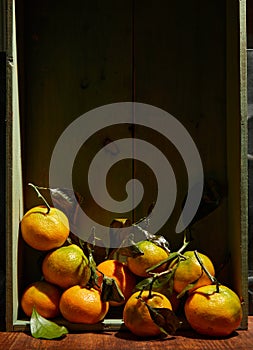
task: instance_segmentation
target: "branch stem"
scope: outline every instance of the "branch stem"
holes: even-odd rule
[[[181,254],[186,248],[190,242],[191,241],[187,240],[187,230],[185,230],[184,233],[184,238],[182,247],[176,252],[179,254]]]
[[[176,252],[176,256],[174,255],[173,254],[173,259],[174,259],[179,256],[180,256],[183,251],[187,247],[190,242],[191,241],[187,241],[187,232],[185,229],[184,234],[184,238],[182,247]],[[147,269],[146,272],[148,272],[148,273],[152,271],[166,263],[168,263],[171,259],[172,261],[172,257],[171,257],[173,253],[172,253],[165,259],[161,261],[155,265]]]
[[[201,267],[209,278],[213,284],[216,284],[216,291],[219,292],[219,286],[220,284],[217,279],[213,276],[212,276],[203,263],[196,249],[194,252],[194,254],[198,262],[201,266]]]
[[[28,183],[29,186],[33,187],[33,188],[36,192],[38,196],[38,198],[41,198],[46,206],[47,208],[47,213],[45,214],[49,214],[49,213],[51,209],[51,208],[44,196],[40,193],[38,189],[39,187],[31,183]]]

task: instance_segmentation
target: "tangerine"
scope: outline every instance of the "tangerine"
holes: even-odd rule
[[[48,253],[45,257],[42,263],[42,270],[45,280],[49,282],[53,283],[59,286],[64,289],[66,289],[72,286],[80,284],[81,286],[85,286],[88,283],[91,273],[89,266],[88,260],[82,249],[78,246],[72,243],[71,245],[58,248],[55,250]]]
[[[24,291],[21,298],[21,306],[24,312],[27,316],[31,317],[34,305],[40,315],[46,318],[53,318],[59,315],[59,303],[61,295],[60,289],[50,283],[43,281],[37,281],[29,285]]]
[[[220,285],[218,292],[215,285],[207,285],[199,288],[193,291],[188,297],[185,303],[185,313],[187,320],[192,328],[198,333],[211,336],[228,336],[239,326],[242,319],[242,309],[240,300],[236,293],[226,286]]]
[[[126,300],[130,297],[136,284],[136,276],[131,272],[126,264],[117,260],[113,259],[111,260],[106,260],[101,263],[97,266],[98,271],[103,273],[106,277],[114,278],[118,285],[121,291],[125,298],[124,302],[120,302],[110,301],[110,305],[114,306],[118,306],[124,304]],[[101,285],[102,283],[102,276],[99,276],[98,284]]]
[[[137,247],[143,252],[143,255],[139,255],[135,257],[127,257],[127,264],[130,270],[136,275],[142,277],[146,277],[151,276],[145,271],[149,268],[159,263],[168,257],[168,253],[162,248],[158,246],[154,243],[150,241],[144,240],[136,243]],[[165,270],[167,264],[163,264],[163,265],[156,269],[151,272],[161,272]]]
[[[194,283],[194,287],[188,290],[189,292],[195,289],[204,285],[208,285],[212,283],[212,282],[205,272],[204,272],[193,251],[188,251],[183,254],[184,259],[180,259],[179,264],[177,259],[172,262],[169,267],[176,269],[174,274],[173,281],[173,288],[177,293],[181,293],[189,284]],[[212,262],[206,255],[199,253],[198,254],[204,265],[210,274],[214,276],[215,272],[214,267]]]
[[[38,250],[45,251],[53,249],[62,246],[66,240],[68,236],[70,231],[69,226],[69,222],[67,216],[63,212],[56,208],[52,207],[49,212],[47,206],[36,206],[27,211],[23,217],[21,221],[21,233],[24,240],[27,244],[33,248]]]
[[[93,288],[89,289],[76,285],[64,291],[61,297],[59,306],[62,314],[64,318],[70,322],[76,323],[93,324],[97,323],[103,320],[109,309],[109,302],[101,302],[100,292]]]
[[[173,310],[170,302],[163,294],[156,292],[152,292],[151,296],[149,295],[149,291],[143,291],[140,298],[138,298],[140,291],[136,292],[129,298],[124,307],[123,314],[123,319],[126,326],[131,332],[138,336],[144,337],[149,336],[157,336],[163,333],[162,332],[152,319],[148,309],[145,302],[150,306],[156,308],[167,308]]]

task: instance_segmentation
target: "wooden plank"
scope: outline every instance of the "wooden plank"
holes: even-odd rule
[[[6,164],[6,135],[5,130],[6,98],[6,78],[5,74],[1,74],[0,79],[0,158],[1,164]],[[6,219],[5,190],[6,192],[6,173],[5,166],[2,166],[0,172],[0,191],[1,195],[0,212],[2,213],[0,229],[0,239],[2,243],[2,246],[6,247],[6,231],[5,227]],[[5,258],[5,254],[1,254],[0,261],[0,324],[0,329],[4,329],[3,325],[5,324],[5,275],[6,267]],[[6,52],[0,52],[0,72],[6,72]]]
[[[253,14],[253,2],[252,0],[248,0],[246,3],[246,8],[247,32],[247,45],[248,49],[253,49],[253,20],[252,22]]]
[[[230,233],[228,243],[234,253],[232,259],[230,277],[235,289],[241,294],[244,301],[244,315],[246,315],[248,310],[248,275],[247,266],[248,262],[247,225],[248,206],[247,195],[248,182],[247,173],[247,149],[248,145],[247,132],[247,83],[246,36],[246,1],[227,1],[227,10],[228,14],[227,29],[227,152],[228,194],[228,228]],[[245,317],[242,324],[247,328],[247,319]],[[230,57],[234,57],[233,64]]]
[[[6,305],[8,305],[8,312],[6,306],[6,328],[11,329],[13,324],[13,297],[12,264],[13,253],[12,248],[13,239],[12,234],[12,189],[13,185],[12,176],[12,143],[13,139],[12,126],[12,83],[12,62],[13,50],[12,46],[13,34],[13,12],[12,1],[6,1],[6,10],[5,14],[6,18],[6,85],[6,139],[6,188],[5,196],[6,202],[6,223],[6,288],[5,292],[6,298]]]
[[[6,50],[6,44],[7,46],[6,39],[7,39],[6,32],[7,28],[6,25],[6,1],[1,1],[0,8],[0,51],[5,52]]]
[[[225,189],[227,180],[226,165],[226,68],[225,55],[226,31],[224,19],[226,15],[225,1],[188,2],[183,5],[179,2],[171,3],[161,0],[157,2],[149,1],[139,1],[135,3],[135,79],[136,83],[135,94],[135,99],[139,102],[147,103],[163,109],[176,118],[190,134],[198,149],[202,160],[205,178],[214,178]],[[193,234],[194,240],[189,248],[196,248],[203,251],[213,259],[217,269],[222,265],[228,253],[227,248],[227,206],[225,198],[220,208],[200,223],[194,226]],[[171,163],[178,183],[177,190],[177,198],[174,211],[161,232],[167,236],[171,243],[173,249],[178,248],[182,242],[182,235],[175,234],[175,227],[182,209],[182,204],[187,192],[187,175],[185,166],[176,149],[162,137],[147,129],[136,129],[136,137],[144,138],[159,148]],[[149,205],[155,197],[155,181],[151,176],[147,176],[147,170],[140,164],[136,164],[136,176],[146,184],[147,193],[143,205],[135,212],[138,218],[142,216]],[[218,240],[220,245],[214,245]]]
[[[203,165],[205,178],[214,178],[225,191],[222,203],[216,211],[194,226],[193,240],[188,249],[196,248],[211,257],[217,270],[225,263],[227,264],[219,276],[220,280],[234,289],[245,300],[243,324],[246,328],[247,302],[247,164],[246,149],[247,145],[246,120],[246,55],[245,2],[218,1],[184,4],[183,8],[180,3],[169,4],[165,1],[149,2],[138,1],[135,5],[135,100],[162,108],[176,117],[189,132],[198,147]],[[165,144],[164,139],[148,130],[136,128],[135,135],[151,142],[164,152],[173,165],[178,183],[178,197],[174,212],[161,231],[169,238],[173,248],[178,247],[181,237],[175,234],[175,225],[179,216],[183,199],[185,195],[185,179],[180,162],[171,146]],[[147,176],[147,171],[141,164],[136,163],[135,174],[146,185],[147,195],[142,206],[137,209],[136,214],[139,218],[155,197],[155,182],[151,176]],[[228,23],[226,28],[224,20],[227,12]],[[225,261],[230,256],[230,263]],[[238,264],[238,256],[242,257]],[[236,57],[233,61],[230,57]]]
[[[15,3],[9,2],[8,5],[7,17],[8,29],[7,37],[9,38],[8,42],[7,71],[7,110],[6,147],[7,156],[6,179],[6,202],[8,210],[6,212],[6,231],[7,236],[6,243],[7,250],[6,259],[7,272],[6,281],[6,303],[8,306],[8,310],[6,313],[6,328],[11,329],[14,320],[17,319],[17,310],[12,306],[18,304],[18,287],[17,283],[18,269],[18,262],[17,258],[18,246],[19,225],[23,212],[22,168],[21,161],[20,121],[19,110],[18,83],[17,60],[16,43],[15,39],[16,35],[15,18]]]
[[[58,138],[66,127],[75,119],[91,109],[107,104],[131,99],[131,89],[132,85],[131,68],[131,4],[126,1],[119,3],[111,0],[105,4],[79,1],[74,8],[71,3],[65,1],[60,7],[44,2],[37,6],[31,1],[26,1],[26,41],[25,64],[27,68],[26,81],[26,97],[29,101],[22,119],[24,134],[24,168],[25,202],[26,209],[37,202],[32,191],[27,191],[26,182],[32,182],[44,185],[48,184],[48,167],[53,149]],[[103,131],[92,139],[84,150],[80,150],[73,175],[76,188],[84,195],[86,208],[92,215],[94,206],[89,197],[87,186],[83,180],[88,166],[95,153],[103,144],[106,138],[113,140],[118,137],[129,136],[128,127]],[[122,185],[114,180],[114,190],[119,192]],[[106,215],[104,221],[108,222],[112,215]],[[127,177],[129,167],[125,167]],[[126,177],[121,173],[122,178]]]
[[[73,350],[82,348],[89,349],[118,349],[127,350],[132,348],[137,349],[144,349],[148,348],[152,350],[159,349],[163,346],[167,349],[175,349],[179,350],[188,349],[200,350],[233,349],[253,349],[252,341],[253,331],[253,327],[252,316],[249,319],[249,331],[238,331],[234,333],[229,337],[225,338],[216,338],[212,339],[207,337],[201,336],[191,331],[179,332],[174,335],[162,340],[156,339],[142,339],[135,336],[129,332],[113,332],[109,331],[101,334],[88,332],[80,334],[69,334],[61,340],[48,340],[34,339],[28,334],[19,332],[13,333],[0,333],[0,347],[11,350],[18,350],[22,348],[27,349],[58,349],[62,350],[69,349]]]
[[[6,38],[7,38],[6,27],[6,1],[2,1],[0,5],[1,6],[0,13],[0,82],[0,160],[2,165],[0,172],[0,193],[1,199],[0,210],[1,214],[0,237],[3,247],[6,247],[6,165],[6,123],[7,91],[6,86],[7,76],[6,78],[7,67]],[[5,283],[6,267],[5,254],[1,254],[0,261],[0,311],[0,329],[3,330],[5,329],[5,305],[6,301],[5,296]]]
[[[20,39],[24,44],[21,54],[20,62],[24,64],[22,68],[24,79],[20,82],[24,89],[21,114],[24,198],[24,206],[25,210],[39,203],[36,194],[27,186],[28,182],[47,187],[49,183],[49,165],[53,149],[58,139],[67,126],[77,118],[92,109],[111,103],[131,100],[132,96],[132,3],[125,1],[119,3],[113,0],[105,3],[101,2],[78,1],[75,5],[66,1],[62,2],[60,7],[48,1],[37,3],[28,0],[18,7],[21,12],[17,14],[20,31],[24,30],[24,37]],[[102,209],[97,206],[89,192],[87,177],[87,171],[90,163],[96,153],[109,141],[131,136],[132,132],[128,125],[116,125],[99,131],[87,141],[77,154],[73,171],[73,181],[75,190],[84,197],[84,207],[85,212],[100,223],[108,227],[109,238],[109,226],[116,214]],[[19,242],[18,287],[19,296],[27,284],[41,278],[40,262],[42,257],[40,253],[28,247],[20,238]],[[132,175],[132,161],[126,160],[115,165],[109,174],[107,183],[110,193],[115,199],[122,200],[125,185]],[[97,169],[98,185],[100,184],[100,169]],[[120,214],[127,217],[131,216],[131,212]],[[20,17],[23,13],[25,17],[24,22]],[[108,152],[104,157],[111,157]],[[16,301],[13,308],[17,308]],[[114,122],[117,123],[117,115]]]

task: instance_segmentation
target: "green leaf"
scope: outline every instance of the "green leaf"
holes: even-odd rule
[[[171,310],[167,308],[154,308],[149,305],[145,303],[149,311],[151,317],[155,324],[159,327],[161,331],[167,335],[173,335],[181,325],[181,323],[172,310]]]
[[[125,300],[125,298],[117,283],[115,279],[108,277],[104,275],[103,278],[102,288],[101,293],[101,300],[104,301],[110,301],[121,302]]]
[[[183,297],[188,291],[195,287],[195,286],[199,280],[199,279],[201,276],[199,278],[194,281],[190,283],[178,294],[177,298],[179,299]]]
[[[33,311],[31,316],[30,323],[31,335],[35,338],[53,339],[62,337],[63,335],[68,334],[68,330],[64,326],[60,326],[54,322],[50,321],[43,317],[36,311],[35,307],[34,306]]]
[[[160,235],[153,234],[151,233],[147,230],[140,226],[141,222],[142,223],[144,227],[148,225],[148,222],[146,217],[145,217],[133,224],[138,230],[140,230],[145,237],[145,239],[152,242],[158,246],[162,248],[169,254],[170,252],[169,243],[165,238],[164,236]]]
[[[90,244],[88,243],[87,245],[88,253],[89,269],[90,267],[91,274],[89,282],[92,286],[98,286],[98,277],[96,267],[96,263],[93,256],[93,249],[92,249]]]
[[[141,281],[135,286],[135,290],[148,290],[153,281],[153,277],[149,277]]]
[[[191,283],[187,285],[177,296],[178,299],[182,298],[188,291],[194,287],[195,283]]]
[[[164,288],[165,287],[169,287],[169,284],[174,275],[175,271],[175,269],[170,269],[172,270],[167,270],[169,271],[165,274],[163,274],[156,279],[155,280],[153,284],[153,288],[151,289],[158,291]]]
[[[171,296],[171,295],[173,291],[173,277],[175,272],[175,268],[170,270],[155,274],[151,277],[145,278],[147,279],[142,280],[135,286],[135,290],[151,290],[159,292],[167,296],[167,297]]]
[[[173,270],[168,270],[167,273],[164,273],[160,276],[155,279],[152,286],[152,290],[155,291],[159,292],[166,296],[168,298],[172,295],[173,291],[173,286],[174,282],[173,277],[174,277],[175,269],[171,269]]]
[[[174,252],[172,253],[168,256],[169,257],[161,261],[155,265],[154,265],[146,270],[147,274],[148,273],[154,270],[164,264],[169,262],[170,261],[174,259],[179,256],[178,252]]]
[[[134,237],[133,233],[130,233],[122,242],[120,246],[116,249],[115,253],[123,256],[136,258],[134,257],[136,257],[144,254],[142,250],[140,250],[138,246],[136,244],[133,238],[135,238]]]
[[[96,267],[92,266],[90,266],[90,269],[91,275],[89,280],[89,284],[94,287],[95,286],[99,287],[98,281],[98,277]]]

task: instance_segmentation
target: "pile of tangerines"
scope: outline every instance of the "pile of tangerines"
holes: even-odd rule
[[[137,336],[150,337],[173,333],[181,325],[176,315],[180,307],[183,311],[184,317],[192,328],[198,333],[213,336],[226,336],[232,333],[240,324],[242,317],[242,310],[240,300],[235,292],[216,281],[213,263],[206,255],[195,251],[177,252],[172,253],[150,240],[135,242],[140,253],[132,256],[127,256],[124,261],[117,259],[108,259],[96,265],[84,251],[82,247],[67,241],[70,233],[68,218],[61,210],[52,207],[42,206],[36,206],[28,211],[23,217],[21,223],[21,231],[24,241],[34,249],[45,252],[45,256],[41,266],[43,278],[31,284],[23,291],[21,299],[21,306],[25,314],[30,317],[34,307],[40,315],[48,319],[53,319],[60,316],[72,323],[93,324],[100,322],[104,319],[109,309],[121,306],[123,313],[122,317],[126,327]],[[114,284],[117,288],[106,294],[103,288],[106,284],[110,286]]]

